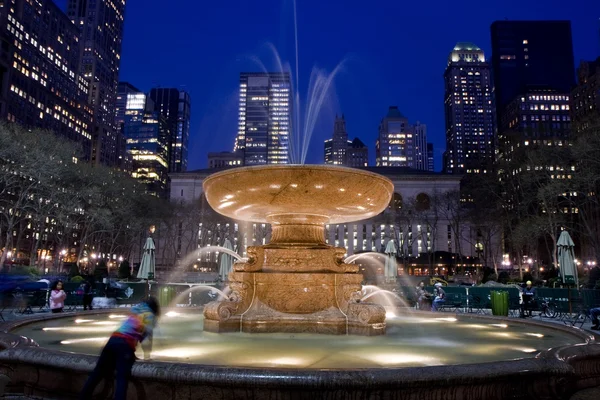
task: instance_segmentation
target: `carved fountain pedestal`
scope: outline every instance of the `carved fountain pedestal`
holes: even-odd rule
[[[345,249],[326,245],[324,226],[368,218],[381,212],[388,204],[393,192],[393,183],[379,175],[359,170],[337,167],[291,165],[238,168],[215,174],[204,180],[204,190],[209,204],[218,212],[234,219],[272,224],[272,242],[263,246],[247,247],[248,261],[235,263],[229,277],[231,294],[228,300],[208,303],[204,311],[204,330],[214,332],[227,332],[238,331],[256,333],[279,332],[303,332],[337,334],[379,335],[385,333],[385,308],[376,304],[359,302],[362,278],[357,266],[343,263]]]

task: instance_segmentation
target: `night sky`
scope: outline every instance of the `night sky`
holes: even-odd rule
[[[298,0],[300,94],[304,100],[310,70],[316,66],[330,71],[343,61],[342,73],[335,80],[333,93],[323,110],[312,138],[307,163],[323,163],[323,140],[332,136],[334,113],[345,113],[349,138],[360,137],[368,146],[373,163],[379,123],[390,105],[396,105],[411,122],[420,121],[428,125],[428,139],[434,143],[436,171],[441,168],[441,160],[445,145],[443,95],[443,75],[448,55],[457,41],[473,42],[484,50],[487,58],[491,58],[490,23],[500,19],[566,19],[571,20],[576,67],[581,59],[591,60],[600,55],[600,0],[459,0],[455,1],[341,0]],[[145,92],[155,86],[182,88],[190,92],[192,99],[192,120],[188,169],[206,168],[209,151],[231,151],[237,128],[238,88],[239,72],[262,71],[255,57],[270,69],[275,65],[265,44],[273,43],[283,59],[294,65],[293,6],[292,0],[239,0],[217,1],[179,0],[128,0],[120,81],[128,81]],[[57,0],[62,6],[67,0]]]

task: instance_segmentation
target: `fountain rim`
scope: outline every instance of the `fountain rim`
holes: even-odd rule
[[[352,394],[376,393],[392,397],[421,391],[437,398],[450,388],[463,387],[467,393],[459,398],[475,398],[483,390],[500,391],[494,398],[499,400],[515,390],[529,390],[551,396],[546,398],[559,398],[557,394],[594,387],[600,377],[595,366],[600,358],[600,336],[579,329],[548,323],[487,316],[468,316],[473,319],[501,322],[506,321],[521,325],[539,325],[570,334],[580,340],[576,343],[544,350],[533,357],[477,363],[410,367],[350,368],[319,369],[315,368],[249,367],[227,365],[222,366],[165,361],[143,361],[133,364],[132,377],[143,391],[162,389],[173,392],[174,387],[183,387],[187,390],[223,390],[224,386],[232,389],[223,399],[240,398],[239,393],[251,393],[255,395],[301,393],[301,398],[311,398],[316,390],[337,393],[341,390],[348,391]],[[59,390],[76,395],[73,381],[82,384],[96,365],[98,356],[39,347],[35,341],[11,332],[15,328],[37,322],[78,316],[122,312],[124,309],[107,309],[69,315],[55,315],[37,316],[0,324],[0,362],[16,371],[9,374],[14,383],[52,394]],[[59,381],[69,383],[56,387],[56,373],[65,378]],[[39,380],[50,372],[53,379]],[[522,381],[528,384],[524,389]]]
[[[339,172],[355,174],[366,176],[376,179],[378,179],[392,186],[392,193],[394,185],[392,181],[388,178],[377,173],[349,167],[333,165],[309,164],[282,164],[280,165],[272,164],[267,165],[247,166],[239,167],[235,167],[222,171],[216,172],[208,176],[203,182],[203,190],[206,190],[206,184],[211,181],[229,175],[243,173],[247,171],[264,170],[307,170],[305,169],[321,170],[331,172]]]

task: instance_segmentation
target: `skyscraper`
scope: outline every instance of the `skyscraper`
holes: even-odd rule
[[[116,100],[115,115],[115,122],[118,128],[125,122],[125,117],[127,106],[128,94],[133,94],[142,93],[142,91],[128,82],[119,82]]]
[[[496,21],[491,26],[492,52],[492,64],[494,77],[495,97],[498,122],[503,118],[504,109],[519,96],[529,90],[548,89],[566,94],[570,92],[575,82],[571,26],[569,21]]]
[[[348,135],[346,129],[346,122],[343,113],[341,117],[336,116],[335,119],[332,139],[325,140],[325,163],[335,165],[347,165],[347,150],[350,143],[348,140]]]
[[[490,67],[485,59],[484,52],[474,44],[465,42],[456,44],[449,56],[447,67],[444,74],[445,86],[446,151],[444,155],[444,171],[448,173],[476,173],[489,171],[494,160],[495,129],[494,124],[494,109],[492,99],[492,84]]]
[[[120,132],[115,125],[115,111],[122,43],[125,6],[125,0],[69,0],[67,6],[67,14],[75,26],[80,28],[80,49],[81,73],[88,82],[90,87],[88,101],[93,110],[94,122],[92,161],[111,166],[117,165],[119,159],[118,136]]]
[[[169,151],[169,172],[184,172],[187,170],[188,152],[188,146],[190,130],[191,104],[190,97],[187,92],[172,88],[155,88],[150,91],[150,97],[153,101],[156,110],[166,118],[169,126],[170,136],[168,141]]]
[[[427,156],[428,166],[427,170],[430,172],[433,172],[435,168],[434,167],[434,150],[433,143],[427,143]]]
[[[91,108],[87,106],[88,83],[80,74],[79,50],[80,46],[79,31],[56,5],[50,0],[40,0],[35,2],[19,1],[0,7],[0,116],[8,121],[17,122],[28,127],[37,127],[51,130],[57,134],[81,145],[83,152],[82,156],[86,159],[91,158],[92,140],[92,121]]]
[[[382,120],[379,127],[379,136],[376,142],[376,166],[383,166],[408,167],[413,167],[414,163],[414,143],[413,134],[409,126],[408,119],[399,111],[397,106],[390,106],[387,114]]]
[[[413,132],[414,146],[414,159],[412,167],[416,169],[421,170],[427,171],[428,169],[427,137],[427,130],[426,125],[421,123],[417,121],[416,123],[410,126],[410,130]]]
[[[292,115],[292,94],[290,77],[289,73],[240,73],[239,115],[238,132],[233,152],[242,152],[244,165],[278,164],[289,164],[289,143]]]
[[[115,125],[119,131],[119,135],[117,135],[117,148],[119,152],[119,158],[116,167],[121,170],[130,173],[132,172],[132,162],[131,155],[127,151],[127,139],[124,133],[124,125],[126,120],[127,102],[129,94],[143,94],[143,92],[128,82],[119,82],[117,96],[115,111]]]
[[[143,93],[127,93],[126,109],[123,126],[123,132],[126,139],[126,149],[132,160],[132,177],[145,184],[147,192],[160,197],[168,196],[168,144],[169,128],[166,118],[156,111],[152,100]]]
[[[594,61],[582,61],[578,69],[578,81],[577,85],[572,92],[572,127],[575,134],[583,132],[588,129],[600,127],[600,56]]]

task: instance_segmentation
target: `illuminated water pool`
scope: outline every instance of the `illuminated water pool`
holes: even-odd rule
[[[152,358],[157,360],[214,365],[224,365],[246,367],[335,368],[369,368],[465,364],[533,357],[543,350],[555,347],[581,342],[581,338],[565,332],[539,326],[460,316],[436,314],[387,318],[387,335],[376,337],[338,336],[303,334],[247,334],[239,333],[217,334],[203,331],[203,317],[198,313],[171,312],[161,318],[157,332]],[[118,326],[125,314],[69,316],[61,319],[37,322],[17,329],[13,332],[33,339],[42,347],[69,352],[88,354],[98,354],[110,335]],[[141,348],[137,356],[142,357]]]

